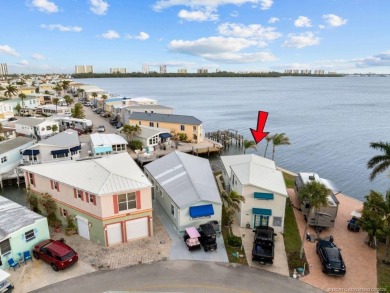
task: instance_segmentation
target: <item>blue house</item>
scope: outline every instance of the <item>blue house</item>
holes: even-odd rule
[[[30,251],[31,256],[33,247],[33,246],[43,240],[50,238],[47,218],[40,215],[4,197],[0,196],[0,269],[4,269],[9,267],[8,260],[12,258],[15,262],[20,261],[25,251]]]
[[[6,140],[0,142],[0,175],[4,174],[11,171],[20,165],[23,158],[22,155],[22,151],[27,148],[33,145],[36,141],[32,138],[19,136],[15,138]]]

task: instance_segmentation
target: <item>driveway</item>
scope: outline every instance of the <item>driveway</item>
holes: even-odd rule
[[[171,247],[169,255],[169,260],[198,260],[203,261],[224,262],[228,263],[228,259],[225,246],[223,241],[223,237],[220,235],[217,236],[217,250],[205,252],[202,247],[202,249],[193,251],[189,251],[182,237],[178,233],[175,229],[173,224],[161,207],[158,202],[153,202],[153,209],[155,214],[157,215],[168,234],[171,240]]]
[[[70,292],[74,293],[83,292],[185,292],[211,292],[215,293],[238,292],[242,292],[267,293],[271,292],[282,293],[291,292],[298,293],[321,292],[322,291],[309,285],[291,278],[245,266],[222,263],[180,260],[182,261],[166,261],[148,265],[144,264],[116,270],[95,273],[84,275],[74,279],[70,282],[61,282],[39,290],[39,292]]]

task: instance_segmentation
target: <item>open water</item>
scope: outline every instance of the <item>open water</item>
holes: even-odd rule
[[[344,193],[360,200],[373,189],[383,193],[390,187],[389,169],[372,182],[368,180],[370,171],[366,166],[368,160],[380,152],[370,149],[369,143],[375,141],[390,141],[390,77],[342,77],[338,78],[296,77],[284,77],[280,78],[125,78],[79,79],[78,82],[95,85],[112,93],[128,97],[138,97],[142,96],[157,99],[159,104],[174,108],[176,114],[193,115],[202,121],[205,131],[236,129],[248,139],[252,139],[249,128],[256,128],[257,115],[259,110],[269,112],[268,120],[264,129],[272,134],[284,132],[290,139],[291,145],[277,147],[275,155],[276,164],[294,172],[317,172],[321,177],[333,180]],[[261,141],[256,150],[247,152],[264,155],[265,141]],[[270,148],[267,157],[271,156]]]

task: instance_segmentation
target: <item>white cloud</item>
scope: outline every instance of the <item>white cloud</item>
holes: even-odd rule
[[[320,25],[318,26],[320,29],[324,29],[326,27],[324,25]]]
[[[47,13],[55,13],[59,11],[58,6],[53,2],[46,0],[32,0],[31,5],[36,8],[38,8],[39,11]]]
[[[0,45],[0,53],[2,53],[13,56],[17,57],[21,55],[14,49],[8,45]]]
[[[306,32],[299,35],[291,34],[288,35],[288,39],[283,43],[283,47],[296,48],[300,49],[309,46],[318,45],[320,42],[320,38],[315,36],[312,32]]]
[[[29,63],[27,60],[22,60],[17,63],[17,64],[22,66],[26,66],[30,64]]]
[[[348,20],[346,19],[344,19],[336,15],[332,14],[326,14],[328,15],[323,15],[322,17],[325,21],[330,27],[338,27],[346,24]]]
[[[109,5],[108,3],[102,0],[90,0],[90,12],[91,10],[94,14],[101,15],[105,15],[108,9]]]
[[[227,5],[229,4],[239,6],[245,4],[255,4],[260,5],[261,9],[265,10],[270,8],[273,4],[273,0],[157,0],[153,6],[153,10],[160,11],[167,8],[175,6],[185,6],[193,8],[205,7],[212,8],[216,8],[219,6]]]
[[[45,58],[46,57],[42,55],[37,53],[33,53],[35,54],[32,54],[31,58],[35,60],[44,60]]]
[[[62,32],[81,32],[82,30],[82,28],[77,26],[64,26],[60,24],[51,24],[49,25],[43,24],[39,27],[50,30],[58,30]]]
[[[201,11],[202,10],[193,11],[181,10],[178,14],[179,17],[187,21],[196,21],[200,22],[207,21],[214,21],[218,20],[219,16],[218,14],[213,13],[213,9],[207,9],[209,10]]]
[[[120,38],[119,32],[118,34],[115,30],[108,30],[108,31],[102,34],[101,37],[107,39],[115,39]]]
[[[276,17],[271,17],[268,21],[268,23],[273,24],[280,21],[280,19]]]
[[[218,30],[219,34],[230,37],[245,38],[255,39],[261,41],[262,41],[263,46],[267,44],[263,41],[271,41],[281,37],[282,34],[276,31],[275,27],[264,27],[259,24],[251,24],[247,26],[242,24],[232,23],[224,23],[218,26]]]
[[[133,37],[136,39],[142,40],[146,40],[149,39],[150,36],[148,36],[150,35],[144,32],[140,32],[137,36]]]
[[[381,53],[373,56],[352,60],[357,63],[356,64],[357,67],[369,67],[386,66],[390,66],[390,50]]]
[[[254,62],[271,61],[277,59],[271,53],[265,52],[244,53],[239,51],[246,48],[257,45],[257,41],[243,38],[207,37],[209,38],[203,38],[192,41],[176,40],[171,41],[168,48],[172,51],[189,55],[202,57],[208,60],[217,61],[228,63],[245,63]]]
[[[304,16],[300,16],[294,21],[294,25],[297,27],[311,27],[311,21],[308,17]]]

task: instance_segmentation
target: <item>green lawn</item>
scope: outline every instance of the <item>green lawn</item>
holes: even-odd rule
[[[299,256],[300,252],[301,242],[301,234],[300,236],[294,213],[294,212],[289,199],[287,199],[286,206],[285,214],[284,231],[283,235],[284,237],[284,241],[287,257],[290,273],[292,275],[293,270],[299,267],[303,267],[303,266],[306,261],[305,257],[301,260]],[[306,275],[308,272],[308,264],[306,264]]]
[[[243,248],[241,251],[241,247],[237,248],[229,246],[227,242],[227,239],[230,234],[229,233],[229,228],[223,226],[222,229],[222,234],[224,239],[224,243],[226,248],[226,250],[228,257],[230,263],[238,263],[244,265],[248,265],[245,254],[245,250]],[[243,255],[243,257],[239,257],[233,256],[233,253],[235,253],[237,252],[241,255]]]
[[[386,251],[386,245],[380,244],[378,245],[377,254],[377,260],[378,258],[377,264],[378,288],[386,288],[386,292],[390,292],[390,265],[387,265],[381,262],[383,261],[381,260],[385,259]]]
[[[287,188],[294,188],[295,178],[294,176],[283,172],[283,175],[285,182]]]

